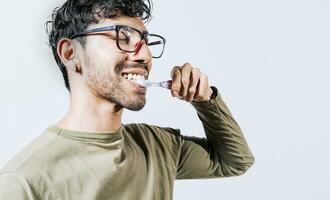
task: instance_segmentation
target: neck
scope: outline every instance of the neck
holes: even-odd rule
[[[123,108],[113,103],[103,99],[97,97],[91,93],[88,93],[80,91],[72,91],[70,97],[70,105],[69,110],[65,117],[56,124],[61,128],[78,131],[89,132],[113,132],[119,129],[121,125],[121,119]]]

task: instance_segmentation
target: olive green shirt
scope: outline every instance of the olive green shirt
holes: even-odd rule
[[[254,163],[254,159],[239,127],[217,91],[213,86],[214,94],[210,101],[204,102],[192,102],[204,127],[206,138],[192,137],[181,135],[180,130],[171,128],[145,124],[123,124],[118,131],[110,133],[99,133],[83,132],[63,129],[55,125],[50,126],[37,138],[8,163],[0,172],[0,200],[7,200],[145,200],[171,200],[173,196],[173,188],[175,179],[193,179],[227,177],[243,174]]]

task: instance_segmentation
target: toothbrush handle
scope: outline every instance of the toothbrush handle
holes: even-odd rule
[[[169,80],[165,81],[159,82],[159,86],[163,88],[170,89],[171,89],[172,81],[173,80]]]

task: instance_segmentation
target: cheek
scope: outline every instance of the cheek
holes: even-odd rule
[[[98,61],[104,61],[115,60],[119,59],[123,56],[121,52],[117,49],[116,42],[112,40],[106,39],[104,39],[101,35],[100,37],[96,37],[92,38],[88,42],[86,46],[86,52],[89,56],[91,58]]]
[[[113,74],[112,69],[108,66],[110,66],[110,63],[104,62],[105,61],[102,62],[99,60],[88,56],[86,60],[86,71],[85,75],[89,81],[100,83],[104,82],[108,82],[112,79]]]
[[[103,76],[104,77],[109,77],[111,73],[114,73],[117,65],[125,60],[125,55],[118,51],[117,48],[114,43],[107,42],[106,40],[92,40],[86,45],[85,54],[86,62],[86,66],[90,72],[94,71],[94,74],[98,76],[99,77]]]

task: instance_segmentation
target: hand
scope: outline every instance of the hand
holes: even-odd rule
[[[204,74],[197,68],[193,68],[188,62],[182,66],[175,66],[171,71],[172,84],[171,89],[172,96],[177,97],[186,101],[190,102],[195,101],[193,102],[209,101],[213,91],[210,87],[208,81],[208,77]]]

